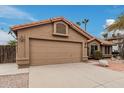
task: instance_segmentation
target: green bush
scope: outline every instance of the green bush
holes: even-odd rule
[[[102,59],[102,52],[97,50],[98,51],[94,51],[93,56],[93,58],[97,60]]]
[[[7,43],[9,44],[7,45],[16,46],[17,41],[15,40],[11,40]]]

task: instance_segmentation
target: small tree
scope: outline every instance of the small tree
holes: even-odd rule
[[[89,21],[89,19],[83,19],[82,23],[83,23],[85,27],[85,31],[87,31],[87,24]]]
[[[95,52],[94,50],[93,57],[95,60],[99,60],[102,59],[102,52],[97,50]]]
[[[76,22],[77,25],[80,26],[83,24],[84,24],[84,28],[86,32],[87,28],[87,25],[89,21],[89,19],[84,19],[80,22]]]
[[[108,33],[103,33],[102,35],[104,39],[107,39],[108,37]]]
[[[122,14],[118,17],[117,18],[113,24],[107,27],[107,30],[110,31],[120,31],[118,30],[123,31],[124,31],[124,14]],[[120,46],[119,49],[121,51],[119,51],[122,58],[124,59],[124,35],[119,36],[121,35],[119,35],[114,38],[118,38],[116,39],[120,42],[118,42],[118,46]],[[120,38],[121,38],[121,39],[120,40]]]
[[[77,25],[80,26],[81,26],[81,23],[80,22],[76,22]]]
[[[11,40],[7,43],[12,46],[16,46],[17,41],[15,40]]]

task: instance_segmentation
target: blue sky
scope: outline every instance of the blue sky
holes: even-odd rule
[[[13,25],[18,24],[28,23],[29,22],[42,20],[52,18],[50,17],[55,17],[62,16],[73,22],[82,21],[82,19],[87,18],[90,20],[87,27],[87,32],[88,32],[93,35],[97,37],[100,37],[100,33],[104,31],[104,26],[110,23],[108,22],[111,21],[115,19],[118,15],[124,11],[124,6],[106,6],[98,5],[100,6],[92,5],[87,6],[83,5],[77,6],[78,5],[71,6],[73,5],[65,6],[50,6],[42,5],[40,6],[36,5],[28,6],[30,5],[24,6],[25,5],[21,5],[19,6],[0,6],[0,28],[2,28],[7,31],[9,30],[9,26]],[[83,24],[81,27],[82,28],[84,28]]]

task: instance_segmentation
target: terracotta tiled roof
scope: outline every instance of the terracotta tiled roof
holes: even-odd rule
[[[113,43],[109,41],[100,39],[98,40],[102,42],[100,43],[103,45],[112,45]]]
[[[57,18],[53,18],[46,20],[44,20],[36,22],[28,23],[29,24],[16,25],[11,27],[11,30],[15,32],[21,29],[23,29],[36,26],[50,23],[60,21],[62,21],[66,23],[71,27],[77,31],[78,32],[85,36],[86,38],[91,39],[94,37],[92,36],[85,31],[75,24],[69,21],[63,17],[55,17]]]
[[[123,39],[124,36],[120,36],[118,37],[113,37],[106,39],[109,41],[114,40]]]
[[[101,43],[99,40],[94,37],[92,38],[91,39],[87,41],[89,43],[95,40]]]
[[[96,41],[100,42],[101,45],[112,45],[112,43],[108,41],[98,39],[92,36],[88,33],[82,29],[77,25],[72,22],[69,21],[63,17],[55,17],[57,18],[52,18],[47,20],[37,21],[39,22],[34,22],[26,24],[12,26],[11,29],[11,30],[15,32],[21,29],[29,28],[32,27],[41,25],[55,22],[60,21],[62,21],[66,23],[71,27],[76,30],[76,31],[80,33],[84,36],[89,39],[88,42],[88,43],[93,41],[94,40],[98,40]]]
[[[87,41],[89,43],[95,40],[97,41],[102,45],[112,45],[112,42],[100,39],[98,39],[94,37],[94,38],[91,39]]]

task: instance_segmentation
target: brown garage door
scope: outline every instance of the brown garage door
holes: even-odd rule
[[[41,65],[48,64],[63,63],[76,62],[80,62],[81,60],[81,43],[64,42],[60,41],[62,42],[55,41],[39,40],[30,39],[30,65]]]

